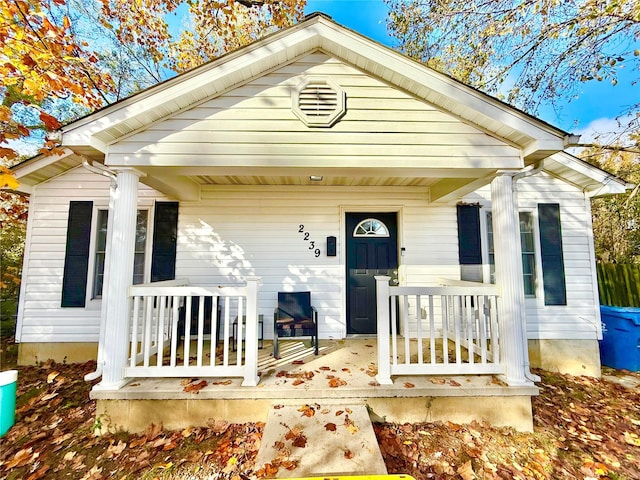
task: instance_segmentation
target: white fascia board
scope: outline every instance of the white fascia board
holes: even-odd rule
[[[584,190],[589,196],[598,196],[624,193],[628,189],[628,185],[622,179],[565,152],[560,152],[551,156],[548,161],[556,162],[579,173],[585,177]]]
[[[35,172],[58,161],[75,154],[70,148],[64,148],[63,153],[56,155],[39,155],[15,166],[11,169],[14,173],[17,179],[19,179]]]
[[[564,147],[566,133],[542,122],[461,83],[392,50],[345,29],[335,24],[324,21],[316,26],[322,39],[322,50],[344,58],[346,52],[353,51],[362,60],[366,59],[381,66],[383,76],[400,75],[405,79],[404,84],[416,83],[443,96],[460,107],[467,108],[520,132],[544,144],[553,145],[553,149],[560,150]],[[365,63],[360,63],[355,66],[366,69]]]
[[[65,145],[90,145],[104,153],[115,136],[109,131],[132,119],[139,119],[146,125],[180,111],[180,108],[166,108],[178,104],[179,98],[188,98],[189,108],[199,103],[221,94],[274,68],[282,66],[282,52],[286,53],[287,63],[311,50],[318,48],[319,40],[315,31],[311,29],[300,29],[285,35],[281,39],[267,43],[258,42],[187,73],[183,74],[120,102],[94,115],[63,128],[63,140]],[[162,109],[162,114],[149,116],[155,109]],[[237,80],[240,73],[241,80]]]
[[[564,132],[512,108],[505,104],[429,68],[322,16],[317,16],[268,37],[117,103],[63,128],[64,143],[70,145],[91,145],[103,152],[106,145],[133,131],[125,122],[136,119],[144,126],[180,111],[178,99],[183,98],[190,107],[220,94],[314,50],[319,49],[344,60],[365,71],[436,105],[442,98],[442,108],[462,118],[480,117],[514,130],[552,151],[562,150],[566,136]],[[467,120],[490,132],[484,122]],[[433,92],[427,99],[419,90]],[[517,145],[522,149],[527,145]],[[118,126],[124,127],[120,132]]]

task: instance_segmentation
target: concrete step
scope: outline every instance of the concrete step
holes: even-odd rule
[[[261,473],[267,478],[293,478],[318,476],[357,475],[383,475],[387,473],[367,409],[364,404],[324,403],[325,404],[309,403],[290,405],[274,405],[269,412],[256,462],[256,470],[264,469]]]

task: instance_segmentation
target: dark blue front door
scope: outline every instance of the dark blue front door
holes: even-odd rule
[[[375,334],[377,322],[376,307],[376,294],[375,275],[387,275],[397,281],[398,259],[397,232],[397,213],[346,213],[346,238],[347,256],[346,260],[347,288],[347,334]]]

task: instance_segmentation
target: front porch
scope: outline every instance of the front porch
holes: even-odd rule
[[[486,421],[494,425],[507,425],[527,431],[532,429],[530,397],[539,393],[536,386],[509,386],[493,375],[398,375],[392,385],[381,385],[376,381],[378,352],[375,338],[350,338],[345,340],[320,340],[320,354],[316,358],[308,341],[296,340],[282,342],[280,360],[273,359],[271,342],[267,341],[258,354],[258,374],[261,382],[255,387],[242,386],[242,378],[136,378],[120,389],[92,391],[91,396],[97,400],[97,414],[103,427],[123,428],[129,431],[142,431],[151,423],[161,423],[168,429],[178,429],[193,425],[204,425],[213,419],[222,419],[232,422],[265,421],[269,411],[275,405],[301,405],[308,404],[333,405],[361,403],[367,405],[373,419],[401,422],[417,422],[445,420],[460,423]],[[207,385],[196,391],[184,391],[189,379],[193,385],[205,380]]]
[[[272,322],[258,313],[259,278],[248,278],[243,286],[192,287],[183,279],[129,287],[132,306],[127,328],[119,333],[127,348],[117,343],[117,350],[127,354],[119,368],[108,350],[114,350],[108,341],[101,342],[99,358],[112,360],[98,363],[104,366],[103,381],[94,387],[91,397],[97,400],[102,424],[133,431],[143,430],[151,423],[162,423],[169,428],[180,428],[217,418],[235,422],[263,421],[274,404],[361,402],[376,416],[399,422],[446,420],[459,422],[482,421],[528,430],[532,428],[530,396],[538,393],[532,382],[510,381],[509,366],[526,374],[524,365],[506,355],[503,345],[509,338],[499,317],[499,296],[496,286],[465,282],[439,287],[390,287],[389,277],[377,277],[377,334],[374,338],[321,339],[318,357],[308,341],[283,341],[279,358],[275,358],[270,340],[260,349],[260,340]],[[525,347],[523,339],[514,338],[521,350]]]

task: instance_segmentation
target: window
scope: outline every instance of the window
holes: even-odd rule
[[[524,292],[526,297],[535,297],[536,284],[535,253],[535,235],[533,217],[532,212],[519,212],[520,235],[522,255],[523,278]],[[486,219],[488,254],[488,260],[490,272],[490,283],[495,283],[495,261],[493,231],[492,217],[491,212],[487,212]]]
[[[355,227],[353,235],[355,237],[367,237],[372,236],[385,237],[389,237],[389,233],[388,229],[384,223],[376,219],[370,218],[362,221]]]
[[[102,294],[104,279],[105,257],[107,238],[107,232],[108,210],[98,210],[98,214],[96,232],[94,273],[93,290],[93,298],[101,298]]]
[[[105,255],[107,239],[108,210],[98,210],[95,247],[95,257],[93,285],[93,298],[101,298],[103,290],[105,262]],[[144,282],[145,266],[145,257],[147,237],[148,210],[138,210],[137,214],[135,248],[134,263],[133,284],[140,284]]]

